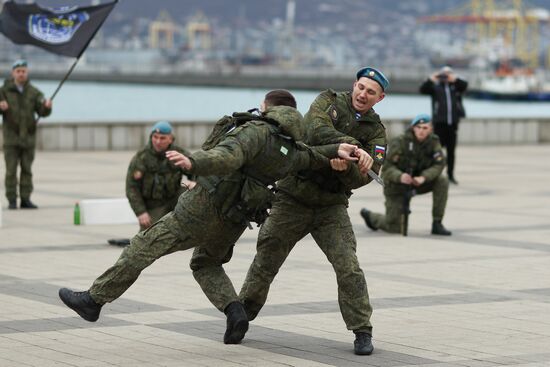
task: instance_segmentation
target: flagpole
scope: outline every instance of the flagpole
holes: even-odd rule
[[[105,21],[108,15],[108,13],[107,16],[103,19],[82,49],[68,71],[65,75],[52,95],[50,99],[53,100],[54,98],[70,75],[76,66],[82,55],[88,47],[95,36]],[[117,4],[119,0],[115,0],[111,3],[113,7]],[[109,14],[112,9],[112,7],[110,11],[109,9]]]
[[[6,1],[0,0],[1,9],[0,16],[0,32],[15,43],[22,44],[32,44],[54,53],[66,56],[76,56],[76,59],[64,76],[51,96],[49,101],[52,101],[75,68],[82,55],[90,44],[112,10],[119,0],[113,0],[109,3],[102,4],[97,6],[83,7],[84,12],[77,17],[83,16],[85,19],[79,19],[79,22],[83,22],[93,19],[89,27],[85,31],[80,41],[72,45],[59,49],[57,46],[43,40],[32,37],[21,19],[27,19],[28,14],[33,14],[42,12],[51,13],[50,9],[43,8],[36,4],[25,5],[22,9],[19,4],[14,1]],[[78,29],[77,27],[71,30],[69,41]],[[87,11],[97,10],[97,15],[88,14]],[[76,55],[75,52],[78,49],[80,49]],[[85,42],[81,48],[82,41]],[[84,37],[88,39],[84,41]]]
[[[50,100],[54,101],[53,100],[61,88],[72,72],[76,66],[76,65],[80,59],[80,56],[76,58],[76,59],[73,63],[68,71],[58,85],[56,89],[50,98]]]

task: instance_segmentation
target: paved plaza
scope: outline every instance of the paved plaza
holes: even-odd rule
[[[357,253],[365,273],[374,310],[373,319],[375,352],[370,356],[353,355],[353,334],[346,329],[338,308],[336,282],[332,268],[310,236],[304,239],[292,252],[273,285],[267,305],[251,326],[241,345],[224,345],[225,317],[211,305],[194,280],[188,265],[192,251],[176,253],[161,259],[144,271],[136,283],[119,300],[105,306],[99,322],[88,323],[62,304],[56,293],[61,286],[86,290],[94,279],[117,260],[122,248],[107,245],[107,238],[131,236],[138,225],[114,225],[76,226],[72,224],[74,202],[81,199],[123,197],[126,167],[133,152],[37,152],[34,176],[35,192],[32,198],[41,209],[8,211],[3,192],[4,163],[1,156],[2,226],[0,230],[0,367],[25,366],[132,366],[376,366],[393,367],[418,366],[434,367],[445,366],[550,366],[550,145],[526,146],[459,146],[456,176],[461,185],[451,187],[444,225],[454,233],[448,238],[431,236],[431,195],[413,198],[408,237],[369,231],[358,213],[362,206],[381,212],[384,207],[382,189],[375,182],[353,194],[349,211],[358,240]],[[255,252],[256,230],[246,231],[226,269],[238,291]]]

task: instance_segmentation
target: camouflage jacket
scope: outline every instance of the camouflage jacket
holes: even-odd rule
[[[186,189],[181,186],[182,175],[187,174],[172,163],[165,157],[164,153],[157,153],[152,146],[150,140],[146,147],[137,152],[133,157],[129,165],[126,180],[126,195],[133,210],[137,216],[153,208],[161,206],[180,195]],[[167,150],[175,150],[186,155],[191,154],[187,151],[173,144]]]
[[[337,157],[338,144],[310,148],[295,141],[302,139],[303,131],[303,119],[299,112],[294,108],[283,106],[269,108],[266,114],[267,117],[278,122],[279,126],[263,121],[251,121],[234,129],[215,147],[206,151],[198,151],[190,157],[193,164],[192,173],[200,176],[196,182],[210,192],[212,199],[222,214],[231,220],[240,222],[229,215],[235,206],[242,204],[247,205],[247,190],[254,191],[252,195],[260,190],[274,184],[279,179],[303,169],[329,167],[329,158]]]
[[[407,172],[413,176],[424,176],[426,179],[426,183],[433,181],[441,174],[446,164],[446,160],[438,136],[434,134],[429,135],[423,142],[418,142],[415,137],[411,129],[392,140],[388,150],[388,155],[382,170],[382,177],[385,183],[384,194],[389,195],[403,194],[406,190],[408,185],[401,184],[400,179],[401,175]]]
[[[306,137],[305,142],[311,145],[320,145],[345,142],[363,147],[375,160],[372,170],[378,173],[385,157],[386,141],[385,128],[381,122],[379,117],[372,109],[363,115],[358,115],[352,107],[351,92],[341,92],[337,93],[329,89],[321,93],[312,104],[304,118],[306,129]],[[351,190],[362,186],[373,180],[368,176],[362,176],[356,164],[350,164],[348,170],[341,172],[334,171],[329,167],[314,172],[306,171],[280,181],[276,187],[303,204],[311,206],[324,206],[340,204],[347,205]]]
[[[36,115],[44,117],[50,115],[51,110],[44,106],[44,95],[28,81],[24,85],[22,94],[18,89],[13,79],[6,79],[3,86],[0,89],[0,100],[6,100],[9,106],[8,110],[0,112],[3,116],[3,142],[4,146],[18,146],[22,148],[34,148],[36,143],[36,135],[37,119]]]

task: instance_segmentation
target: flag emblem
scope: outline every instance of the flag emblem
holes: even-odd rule
[[[0,6],[0,32],[13,42],[17,44],[27,44],[36,46],[59,55],[79,58],[85,50],[107,17],[119,0],[114,0],[110,2],[97,5],[85,6],[77,6],[43,7],[35,3],[22,3],[10,0],[2,2],[4,6]]]
[[[374,154],[374,158],[376,162],[381,163],[384,161],[386,148],[384,146],[376,145],[375,144]]]
[[[85,12],[74,12],[74,13],[50,15],[44,14],[33,14],[29,16],[28,29],[30,35],[40,41],[55,45],[69,42],[73,36],[83,23],[90,19],[89,15]]]

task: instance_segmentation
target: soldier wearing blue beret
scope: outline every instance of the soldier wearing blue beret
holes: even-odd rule
[[[339,306],[347,328],[355,333],[354,352],[359,355],[368,355],[373,353],[371,316],[372,310],[368,294],[367,284],[356,255],[356,240],[347,211],[348,200],[352,190],[369,183],[371,178],[360,173],[355,165],[349,164],[339,159],[332,159],[330,169],[301,172],[278,182],[277,198],[266,221],[262,226],[258,237],[257,252],[240,293],[250,321],[256,317],[266,301],[270,285],[290,252],[300,239],[310,233],[334,268],[337,279]],[[382,72],[372,67],[365,67],[358,71],[351,91],[337,92],[329,89],[321,93],[311,105],[304,119],[307,131],[305,142],[313,145],[333,143],[347,143],[360,145],[370,156],[373,171],[378,172],[384,160],[386,144],[386,131],[373,106],[384,98],[389,82]]]
[[[389,85],[389,81],[384,74],[380,71],[374,68],[370,67],[366,67],[359,70],[356,75],[356,79],[359,80],[363,77],[373,80],[379,84],[382,89],[382,91],[386,91],[388,89]]]
[[[152,127],[150,136],[147,146],[140,150],[132,159],[128,168],[126,183],[126,194],[132,208],[138,219],[141,231],[148,228],[155,222],[174,209],[180,194],[188,187],[192,188],[195,184],[191,175],[173,164],[165,157],[165,151],[174,150],[186,155],[190,155],[190,152],[178,146],[174,142],[173,128],[168,121],[159,121]],[[185,179],[185,185],[182,187],[182,179]]]
[[[19,188],[20,208],[25,209],[34,209],[38,208],[30,199],[33,190],[32,171],[32,165],[35,155],[37,125],[38,117],[50,116],[52,110],[52,100],[44,98],[44,94],[29,82],[29,74],[27,60],[19,59],[12,64],[11,78],[5,80],[4,84],[0,89],[0,113],[3,118],[3,148],[6,165],[5,186],[5,193],[9,203],[8,209],[17,209],[17,197]],[[18,165],[20,168],[20,175],[18,183],[17,172]]]
[[[126,179],[126,195],[131,207],[137,218],[141,230],[145,230],[165,215],[174,209],[180,194],[189,188],[193,188],[195,184],[192,175],[171,163],[165,156],[165,151],[174,150],[184,154],[190,154],[190,152],[174,144],[174,137],[172,125],[167,121],[159,121],[152,127],[147,145],[134,155],[128,167]],[[119,246],[127,246],[131,243],[129,238],[116,238],[107,240],[109,244]]]
[[[435,235],[451,235],[450,231],[445,228],[442,223],[447,200],[449,183],[447,177],[442,174],[446,161],[438,136],[433,133],[432,118],[426,114],[421,114],[412,119],[410,126],[405,133],[397,137],[391,141],[387,158],[384,163],[382,175],[385,185],[384,190],[386,211],[385,215],[372,212],[365,208],[361,209],[361,215],[370,229],[375,230],[380,229],[390,233],[399,233],[404,231],[403,214],[404,196],[407,192],[416,194],[433,193],[433,205],[432,212],[433,220],[431,233]]]

